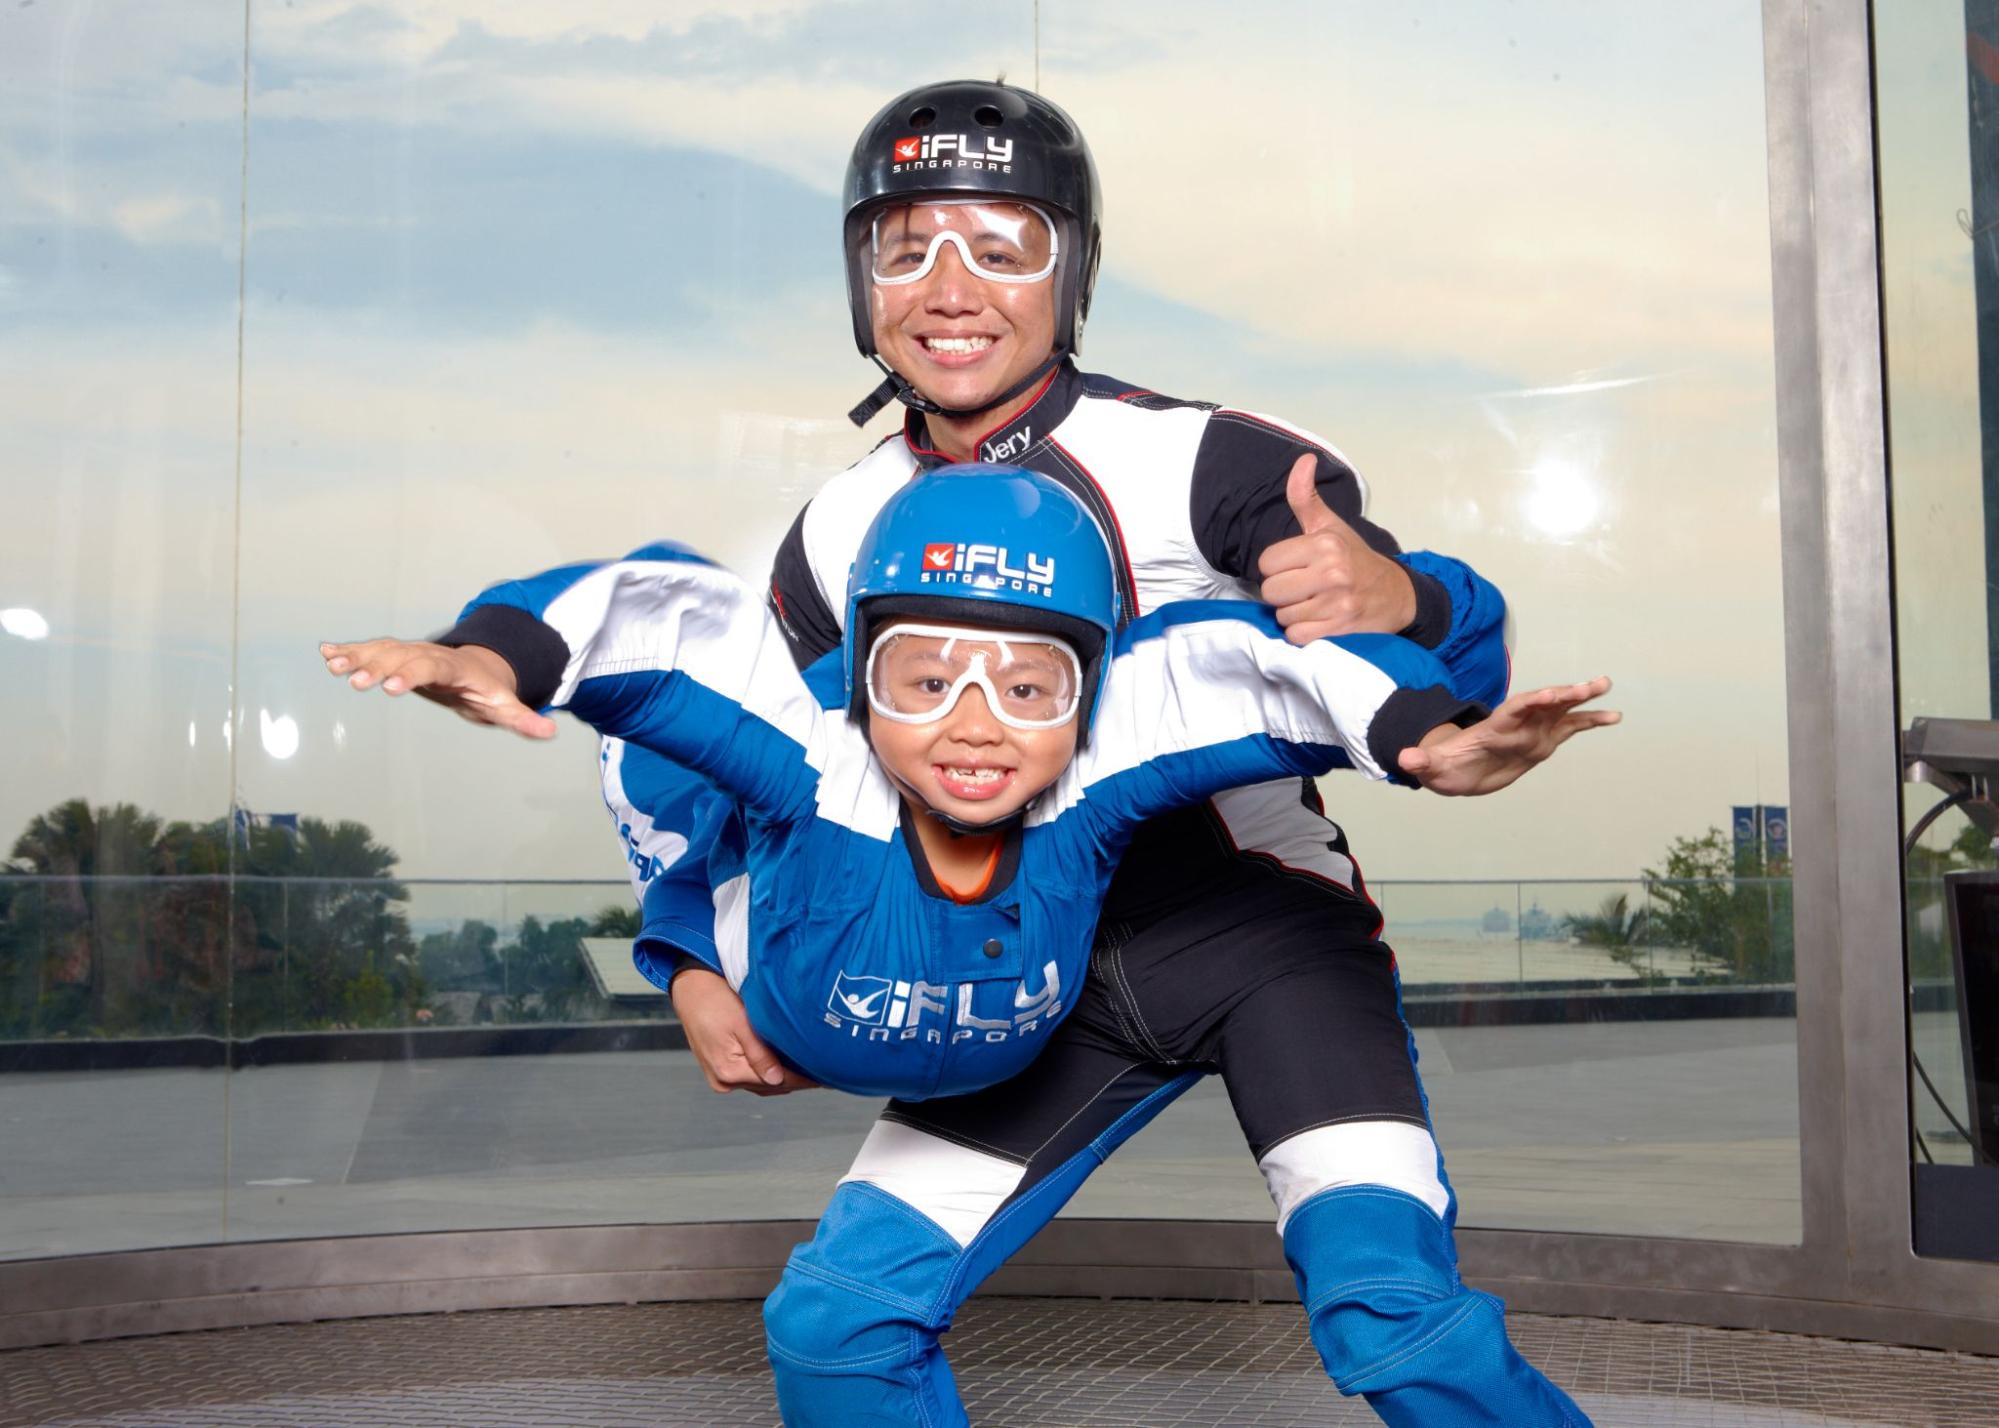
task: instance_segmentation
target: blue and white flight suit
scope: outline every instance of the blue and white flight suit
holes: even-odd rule
[[[1139,829],[1107,894],[1081,997],[1020,1076],[968,1096],[890,1102],[765,1311],[784,1421],[793,1426],[966,1424],[939,1341],[960,1302],[1057,1213],[1092,1170],[1204,1074],[1220,1075],[1272,1196],[1314,1342],[1333,1381],[1398,1428],[1579,1428],[1588,1418],[1510,1347],[1500,1302],[1461,1283],[1451,1237],[1457,1208],[1430,1125],[1390,949],[1343,830],[1325,818],[1311,783],[1287,780],[1234,789]],[[1439,656],[1458,695],[1491,706],[1504,697],[1508,671],[1500,593],[1458,561],[1401,547],[1364,515],[1364,485],[1343,456],[1311,434],[1253,413],[1167,397],[1062,363],[1022,411],[983,438],[978,453],[1058,479],[1093,511],[1110,539],[1127,609],[1146,614],[1175,599],[1253,599],[1262,550],[1299,530],[1285,497],[1286,472],[1300,453],[1316,454],[1320,497],[1375,549],[1403,561],[1417,592],[1417,620],[1403,633]],[[740,854],[736,820],[689,789],[699,781],[637,750],[607,761],[605,786],[646,910],[639,964],[664,985],[676,954],[717,965],[711,888]],[[777,557],[770,596],[802,669],[840,646],[846,573],[880,504],[914,473],[946,463],[914,412],[901,431],[821,489],[794,524]],[[450,638],[495,647],[520,671],[524,699],[556,688],[561,650],[503,611],[471,619]]]
[[[697,770],[741,807],[741,866],[726,868],[713,893],[718,967],[743,998],[753,1026],[794,1068],[835,1089],[911,1100],[962,1096],[1019,1075],[1042,1049],[1081,991],[1103,896],[1133,831],[1154,815],[1245,783],[1347,767],[1388,778],[1400,753],[1441,723],[1474,721],[1485,711],[1449,692],[1442,663],[1411,641],[1373,634],[1292,646],[1265,607],[1241,602],[1177,602],[1118,631],[1087,743],[1003,840],[1000,863],[984,895],[965,903],[945,895],[930,875],[905,801],[872,754],[863,726],[848,716],[834,664],[819,696],[794,667],[787,642],[757,589],[676,546],[651,546],[600,567],[569,567],[491,588],[467,612],[494,605],[531,617],[567,651],[550,708],[563,708],[619,741],[622,762],[645,750]]]

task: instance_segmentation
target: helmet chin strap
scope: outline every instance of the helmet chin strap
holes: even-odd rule
[[[944,407],[926,398],[875,354],[870,358],[885,373],[885,380],[847,414],[849,419],[856,427],[863,426],[891,401],[895,400],[916,411],[954,418],[972,417],[999,407],[1025,392],[1044,377],[1069,355],[1067,348],[1059,348],[1021,380],[978,408],[958,409]]]

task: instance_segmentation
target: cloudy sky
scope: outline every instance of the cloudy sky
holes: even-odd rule
[[[1635,7],[1549,0],[1483,5],[1056,3],[971,8],[948,36],[900,34],[864,4],[301,0],[253,7],[246,132],[243,12],[212,3],[42,4],[0,10],[0,605],[41,612],[47,639],[0,638],[0,711],[12,750],[0,789],[0,836],[64,796],[131,800],[172,817],[218,817],[228,804],[367,820],[420,876],[616,877],[621,866],[594,795],[592,741],[572,725],[551,748],[480,736],[434,710],[356,697],[318,671],[314,640],[436,629],[486,581],[671,535],[756,574],[804,496],[872,443],[840,415],[873,383],[850,344],[837,250],[837,187],[853,134],[887,97],[926,78],[1003,73],[1064,103],[1090,136],[1107,186],[1106,263],[1085,363],[1161,390],[1275,412],[1332,438],[1372,481],[1375,513],[1407,542],[1468,557],[1509,592],[1517,617],[1516,687],[1611,672],[1627,726],[1587,741],[1505,797],[1455,804],[1347,782],[1329,789],[1372,878],[1624,877],[1745,801],[1787,802],[1760,19],[1754,0]]]

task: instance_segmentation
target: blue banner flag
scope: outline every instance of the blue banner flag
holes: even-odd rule
[[[1739,806],[1732,806],[1733,845],[1736,856],[1740,858],[1745,852],[1757,848],[1761,842],[1760,806]]]
[[[1788,861],[1790,854],[1789,843],[1788,806],[1762,806],[1761,812],[1766,854],[1771,861],[1782,860]]]

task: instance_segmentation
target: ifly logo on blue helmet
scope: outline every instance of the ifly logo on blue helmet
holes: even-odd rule
[[[1056,571],[1055,559],[1027,552],[1020,567],[1013,564],[1007,547],[978,543],[944,542],[925,543],[919,580],[920,584],[961,585],[1051,597]]]

